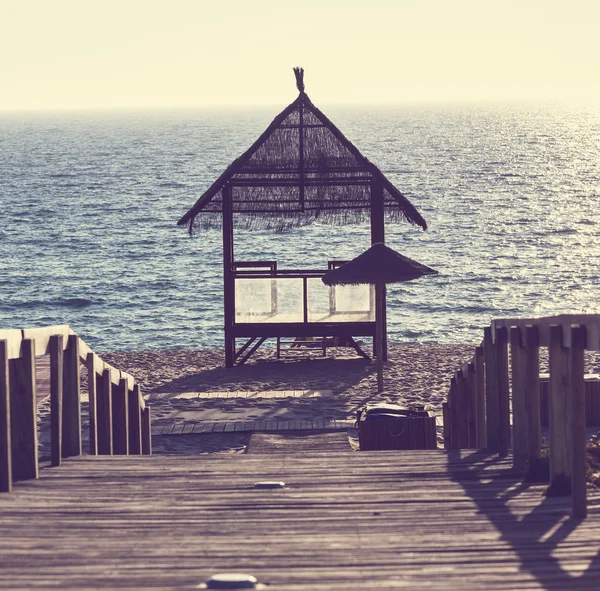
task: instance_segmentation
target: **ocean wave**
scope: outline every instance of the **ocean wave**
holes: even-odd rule
[[[56,298],[58,299],[42,300],[28,300],[12,302],[4,302],[0,307],[0,308],[19,309],[28,309],[54,307],[62,307],[76,309],[86,308],[95,304],[92,300],[85,298]]]

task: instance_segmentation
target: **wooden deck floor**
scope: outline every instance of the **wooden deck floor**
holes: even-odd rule
[[[192,589],[215,572],[239,571],[252,573],[271,590],[460,589],[597,589],[600,578],[600,498],[593,496],[589,519],[579,522],[568,517],[568,499],[544,499],[540,487],[521,488],[510,475],[507,463],[477,453],[413,452],[347,452],[214,456],[82,458],[67,461],[63,467],[43,470],[40,480],[17,484],[14,493],[0,495],[0,589]],[[254,482],[273,479],[286,481],[285,490],[255,490]]]

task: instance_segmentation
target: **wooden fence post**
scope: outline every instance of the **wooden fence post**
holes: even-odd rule
[[[563,345],[563,331],[561,325],[550,325],[549,361],[550,377],[549,403],[550,407],[550,485],[548,491],[548,495],[567,495],[571,493],[571,469],[573,448],[570,430],[572,422],[569,394],[570,390],[569,381],[569,352]]]
[[[35,345],[33,339],[23,339],[21,346],[21,358],[9,360],[9,372],[11,421],[12,473],[14,481],[20,480],[35,479],[39,477],[38,460],[37,417],[37,408],[35,362]]]
[[[584,355],[586,344],[586,326],[574,325],[571,328],[571,344],[569,369],[570,397],[572,420],[571,430],[572,434],[572,513],[574,518],[585,518],[587,514],[586,484],[586,423],[585,400]]]
[[[541,451],[541,423],[539,361],[539,331],[537,326],[527,325],[525,329],[525,357],[524,361],[525,383],[528,425],[528,469],[535,465],[540,461]]]
[[[143,411],[142,416],[142,455],[152,455],[152,443],[151,439],[152,435],[151,428],[151,420],[150,407],[146,406]]]
[[[485,395],[486,417],[486,426],[487,436],[486,447],[488,451],[494,453],[498,451],[499,439],[498,391],[498,375],[496,346],[492,339],[492,332],[491,327],[485,327],[484,332],[484,354],[485,376]]]
[[[512,408],[513,426],[512,430],[513,440],[513,468],[520,474],[524,474],[527,466],[528,450],[528,424],[525,377],[525,351],[523,344],[521,331],[519,327],[514,326],[509,329],[512,375]]]
[[[141,392],[140,387],[137,383],[133,389],[128,392],[129,399],[128,403],[129,413],[129,455],[140,455],[142,452],[142,420],[141,416],[142,412],[141,405]]]
[[[81,426],[80,388],[79,336],[75,335],[70,335],[67,342],[67,347],[64,353],[64,368],[63,405],[63,447],[62,452],[63,458],[82,455]]]
[[[49,340],[50,356],[50,388],[51,410],[51,466],[61,466],[62,450],[63,422],[63,366],[64,360],[63,335],[52,335]]]
[[[444,427],[443,431],[444,449],[447,450],[451,449],[450,444],[451,429],[450,422],[450,411],[448,402],[444,402],[442,405],[443,419],[443,423]]]
[[[0,340],[0,492],[10,492],[12,488],[11,436],[10,405],[9,366],[8,351],[8,342],[5,340]]]
[[[467,375],[466,379],[468,396],[468,410],[469,432],[469,448],[473,449],[477,449],[477,397],[477,380],[475,372],[475,366],[474,362],[469,362],[467,368]]]
[[[509,380],[508,353],[508,331],[507,327],[503,326],[496,329],[496,345],[497,361],[498,383],[498,453],[499,457],[507,457],[510,445],[510,403]]]
[[[126,379],[122,378],[116,388],[113,388],[112,396],[113,400],[112,410],[113,414],[113,454],[118,455],[128,455],[129,451],[128,434],[128,383]]]
[[[86,358],[88,388],[89,402],[88,406],[89,426],[89,435],[90,455],[98,455],[98,425],[97,402],[98,398],[97,387],[98,383],[95,368],[95,353],[89,352]]]
[[[112,455],[113,451],[112,414],[112,393],[111,370],[107,368],[103,370],[102,376],[97,378],[98,382],[97,386],[98,402],[97,410],[98,416],[98,453],[102,455]]]
[[[454,375],[450,381],[449,399],[450,421],[450,449],[455,450],[460,449],[460,441],[459,410],[459,406],[456,378]]]
[[[478,346],[475,351],[475,361],[476,387],[477,409],[477,447],[481,449],[486,447],[486,425],[485,392],[485,378],[484,355],[483,346]]]
[[[468,383],[461,370],[456,371],[455,375],[457,388],[456,388],[458,404],[459,443],[459,449],[467,449],[469,446],[469,409],[468,404],[469,400],[468,391]]]

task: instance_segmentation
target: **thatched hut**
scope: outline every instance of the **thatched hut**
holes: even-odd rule
[[[371,220],[371,244],[385,241],[384,223],[405,220],[426,230],[426,222],[416,209],[373,163],[369,162],[324,114],[313,104],[304,90],[303,69],[294,68],[299,94],[297,99],[281,112],[251,147],[228,167],[178,223],[187,226],[191,234],[210,227],[222,227],[224,263],[225,347],[227,367],[242,362],[268,338],[312,336],[349,338],[374,335],[375,327],[372,296],[368,296],[368,306],[355,310],[341,309],[335,304],[341,292],[328,293],[329,310],[321,310],[323,299],[320,295],[310,297],[325,272],[339,265],[342,261],[330,261],[326,270],[290,271],[278,269],[276,261],[235,262],[233,250],[234,228],[284,230],[310,224],[316,221],[337,225]],[[300,293],[301,306],[290,312],[290,307],[283,306],[278,294],[280,281],[295,282]],[[248,339],[238,352],[235,345],[238,338]]]

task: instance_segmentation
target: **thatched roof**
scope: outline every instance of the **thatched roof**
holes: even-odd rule
[[[403,282],[419,278],[425,275],[436,275],[437,271],[400,254],[388,247],[382,243],[376,243],[363,253],[347,263],[325,274],[322,279],[325,284],[332,285],[385,284]]]
[[[298,98],[279,114],[251,147],[228,167],[224,172],[179,221],[179,225],[188,225],[190,232],[202,228],[220,226],[222,210],[223,188],[228,182],[232,189],[232,204],[234,215],[235,224],[242,227],[279,230],[306,225],[318,220],[333,224],[342,224],[368,220],[370,215],[370,185],[373,180],[379,181],[383,188],[385,217],[389,221],[405,220],[426,229],[426,222],[416,209],[386,178],[377,167],[360,154],[358,150],[310,100],[304,90],[302,69],[295,69],[299,94]]]

